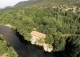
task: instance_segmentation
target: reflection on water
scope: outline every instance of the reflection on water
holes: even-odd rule
[[[44,51],[37,48],[28,44],[26,45],[20,42],[18,37],[14,31],[10,28],[6,26],[0,26],[0,35],[1,33],[4,37],[5,36],[6,41],[9,42],[9,43],[15,50],[19,55],[21,57],[54,57],[52,53],[45,53]]]

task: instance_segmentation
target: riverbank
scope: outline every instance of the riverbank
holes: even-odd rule
[[[14,32],[10,27],[4,26],[0,26],[0,34],[4,36],[5,36],[5,40],[13,47],[19,56],[24,57],[54,57],[52,53],[47,53],[47,54],[43,51],[45,50],[41,50],[30,44],[26,43],[25,44],[23,43],[24,41],[23,42],[19,40],[22,39],[24,37],[20,37],[19,33],[17,36],[17,30],[15,34]],[[27,40],[26,42],[28,42]],[[19,39],[19,38],[20,38],[21,39]],[[34,53],[34,51],[35,51],[35,52]]]

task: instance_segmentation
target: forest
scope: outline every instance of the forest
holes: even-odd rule
[[[37,31],[44,33],[47,35],[46,39],[46,43],[51,44],[53,45],[53,49],[55,49],[52,51],[56,52],[60,51],[63,57],[80,57],[80,50],[79,52],[80,48],[80,12],[77,11],[76,13],[69,11],[64,11],[60,10],[62,9],[49,7],[45,8],[40,8],[33,7],[29,8],[12,8],[4,10],[0,10],[0,23],[1,25],[10,24],[13,26],[15,26],[20,34],[23,35],[26,40],[29,41],[31,37],[30,34],[30,32],[34,30],[35,27]],[[7,43],[2,41],[6,41],[1,39],[4,37],[2,37],[1,36],[0,41],[3,44],[0,44],[0,54],[1,54],[6,51],[12,52],[11,51],[7,49],[10,48],[10,49],[12,48],[7,46],[10,44],[5,44]],[[4,48],[7,47],[3,52],[2,47],[3,46]]]

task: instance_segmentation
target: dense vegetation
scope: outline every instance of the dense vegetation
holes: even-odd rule
[[[16,4],[14,7],[25,7],[36,3],[42,1],[40,0],[31,0],[27,1],[22,1]]]
[[[70,37],[68,37],[68,39],[66,41],[65,51],[67,56],[65,57],[80,57],[80,35],[74,35]]]
[[[8,55],[8,57],[18,57],[18,56],[12,47],[6,42],[4,38],[6,38],[4,36],[0,35],[0,56],[5,53],[9,54]]]
[[[19,31],[19,33],[20,31],[23,36],[24,34],[24,37],[29,36],[28,34],[35,28],[38,29],[36,30],[46,34],[52,38],[58,38],[58,41],[62,35],[63,37],[67,35],[78,34],[80,34],[79,30],[80,32],[80,24],[79,26],[80,22],[80,20],[79,11],[78,13],[74,13],[69,11],[62,11],[57,8],[56,9],[50,8],[42,8],[44,9],[40,8],[22,8],[20,9],[14,9],[3,11],[0,12],[0,24],[6,24],[10,23],[11,25],[16,26]],[[26,39],[28,39],[27,37]]]
[[[36,4],[30,6],[34,6],[37,5],[42,7],[31,7],[27,8],[29,7],[25,8],[12,8],[8,9],[0,10],[0,24],[5,25],[3,24],[8,24],[8,23],[12,25],[13,26],[15,26],[20,34],[24,36],[25,39],[29,41],[31,37],[30,34],[30,32],[34,30],[35,29],[40,32],[45,33],[47,35],[46,39],[46,43],[52,44],[54,49],[54,52],[59,52],[57,51],[61,52],[62,56],[65,57],[80,57],[80,11],[77,10],[79,9],[78,6],[75,13],[73,12],[71,11],[73,10],[66,11],[62,11],[64,10],[57,8],[59,7],[55,8],[50,7],[54,4],[49,2],[58,2],[60,5],[62,1],[64,2],[66,1],[68,2],[66,3],[71,2],[74,4],[75,1],[75,0],[71,1],[71,0],[68,1],[68,0],[63,1],[63,0],[61,0],[61,2],[58,0],[59,1],[51,0],[42,0],[44,1],[40,1],[40,3],[36,3]],[[1,42],[1,41],[5,41],[3,40],[1,40],[3,38],[0,38],[0,42],[1,43],[3,44],[0,44],[0,55],[1,54],[5,52],[10,51],[9,53],[11,53],[11,50],[10,52],[11,48],[9,47],[7,47],[7,43],[5,42]],[[75,5],[78,5],[79,7],[79,2],[76,2]],[[5,49],[3,51],[2,45]],[[45,7],[43,6],[48,5],[48,7]],[[9,51],[8,48],[10,48],[10,49]],[[78,1],[80,0],[77,0]]]
[[[45,7],[48,6],[46,7],[51,6],[57,5],[55,6],[62,5],[70,5],[68,6],[73,5],[80,6],[80,0],[30,0],[26,1],[22,1],[16,4],[14,7],[27,7],[27,6],[31,7],[35,6],[33,7]]]

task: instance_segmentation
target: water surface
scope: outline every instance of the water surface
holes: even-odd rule
[[[20,57],[54,57],[52,53],[45,53],[44,50],[39,49],[35,47],[32,45],[27,44],[27,45],[24,44],[18,39],[22,38],[17,36],[15,31],[9,27],[5,26],[0,26],[0,34],[4,36],[5,36],[5,40],[11,45],[18,54]]]

